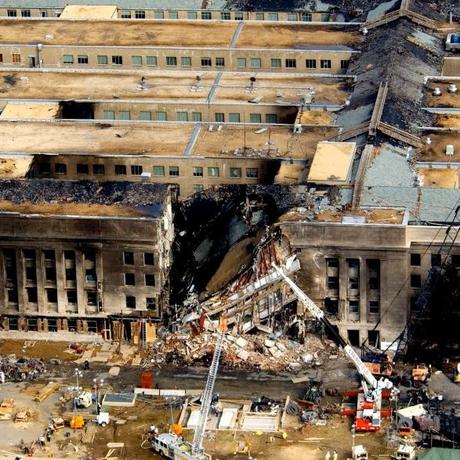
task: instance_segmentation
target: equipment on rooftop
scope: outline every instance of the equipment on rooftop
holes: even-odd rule
[[[442,93],[439,87],[435,87],[432,93],[433,96],[441,96]]]

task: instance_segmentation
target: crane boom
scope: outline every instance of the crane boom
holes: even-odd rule
[[[289,286],[297,297],[312,315],[317,319],[322,322],[335,339],[338,345],[342,346],[345,353],[355,366],[361,376],[373,390],[378,388],[378,383],[376,379],[369,370],[358,355],[353,349],[339,334],[329,321],[322,310],[298,287],[296,283],[289,278],[280,267],[273,263],[271,264]]]
[[[205,388],[201,399],[201,407],[198,422],[195,431],[192,446],[192,454],[197,456],[203,453],[203,443],[207,420],[212,402],[213,392],[218,369],[220,358],[222,352],[225,333],[225,329],[223,326],[219,334],[216,344],[211,365],[209,371]]]

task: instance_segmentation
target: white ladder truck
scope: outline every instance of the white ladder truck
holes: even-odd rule
[[[180,437],[173,433],[165,433],[154,436],[152,443],[152,449],[168,459],[173,460],[211,460],[211,456],[204,452],[203,444],[207,421],[212,403],[214,387],[216,379],[226,331],[226,320],[221,318],[218,330],[218,337],[216,343],[212,361],[209,371],[205,388],[201,398],[201,407],[197,424],[194,433],[193,442],[191,443],[185,441]]]
[[[342,347],[344,352],[350,360],[355,366],[361,377],[361,381],[364,393],[358,395],[358,399],[355,423],[355,427],[356,431],[377,431],[381,426],[381,410],[382,400],[381,389],[390,389],[392,386],[391,382],[385,379],[377,380],[354,350],[336,330],[327,318],[324,312],[298,287],[296,283],[289,278],[280,267],[272,263],[274,268],[289,286],[294,293],[311,315],[322,323],[326,328],[337,344]]]

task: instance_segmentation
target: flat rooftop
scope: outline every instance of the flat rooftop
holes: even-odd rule
[[[143,46],[227,48],[231,46],[231,40],[239,23],[223,21],[219,22],[193,21],[161,21],[93,20],[89,21],[79,20],[27,20],[23,19],[7,20],[0,20],[0,43],[27,44],[97,46]],[[344,46],[355,46],[363,39],[358,32],[345,31],[333,26],[313,26],[306,24],[267,24],[245,23],[236,42],[236,48],[252,48],[283,49],[290,48],[301,49],[305,47],[312,49],[325,47],[339,50]]]
[[[460,168],[422,168],[417,168],[417,173],[421,186],[426,187],[456,189],[460,188]]]
[[[66,5],[64,9],[59,17],[62,19],[109,19],[117,17],[117,5]]]
[[[103,156],[124,155],[153,156],[184,156],[194,128],[194,124],[156,123],[129,123],[125,124],[56,122],[14,122],[2,121],[0,125],[1,150],[5,153],[11,152],[26,153],[54,153],[95,154]],[[311,159],[315,152],[317,143],[338,134],[338,129],[333,127],[305,128],[301,134],[294,134],[291,126],[271,126],[270,128],[258,125],[223,125],[213,124],[213,130],[209,132],[209,126],[205,124],[201,128],[194,146],[187,155],[197,156],[220,157],[246,156],[251,157]]]
[[[16,19],[14,20],[0,20],[0,43],[10,43],[54,45],[62,45],[93,46],[97,45],[110,46],[144,46],[189,47],[193,46],[202,47],[228,47],[232,36],[237,24],[228,22],[217,23],[179,21],[175,22],[153,21],[134,21],[118,20],[104,21],[34,20],[33,22],[29,20]]]
[[[48,72],[32,71],[11,72],[3,70],[0,74],[0,99],[38,99],[63,100],[73,99],[90,100],[113,100],[114,102],[125,99],[137,101],[145,100],[174,102],[181,101],[192,103],[205,103],[217,76],[217,72],[175,71],[157,71],[153,73],[120,72],[116,74],[108,72],[84,72],[52,71]],[[261,104],[267,103],[283,105],[299,104],[302,96],[311,89],[315,92],[314,102],[318,103],[343,105],[348,97],[349,87],[345,78],[316,78],[292,74],[266,73],[257,74],[253,90],[250,90],[250,74],[246,73],[223,73],[213,98],[212,103],[243,103],[258,97]]]
[[[435,107],[460,108],[460,82],[450,81],[440,81],[430,80],[426,86],[425,100],[425,104],[429,107]],[[448,88],[451,83],[455,83],[459,89],[456,93],[449,93]],[[433,91],[437,86],[441,91],[441,96],[434,96]]]
[[[337,27],[329,27],[326,29],[322,26],[316,26],[297,24],[292,25],[288,24],[246,23],[241,32],[237,44],[237,48],[275,48],[277,49],[290,48],[302,49],[303,45],[318,46],[348,46],[352,47],[357,45],[362,41],[362,36],[357,32],[344,31]]]
[[[356,143],[348,142],[319,142],[312,162],[308,176],[308,181],[314,183],[333,184],[337,184],[349,182],[353,162],[356,149]]]
[[[451,114],[453,113],[436,115],[435,118],[435,125],[439,127],[448,128],[460,128],[460,112],[457,114]]]
[[[426,144],[418,150],[418,155],[417,160],[424,162],[460,162],[460,137],[458,133],[452,132],[435,132],[429,133],[425,132],[423,136],[431,138],[431,144]],[[446,155],[446,146],[451,144],[454,148],[454,155]]]
[[[0,154],[0,177],[4,179],[7,178],[11,179],[20,178],[24,178],[29,171],[34,159],[34,155],[16,155]]]
[[[154,218],[161,215],[168,190],[167,186],[160,184],[145,184],[122,182],[77,182],[33,179],[24,181],[18,180],[0,180],[0,213],[13,212],[25,214],[66,215],[109,217],[147,217]]]
[[[401,209],[374,208],[372,209],[359,209],[351,212],[339,211],[322,211],[315,216],[315,220],[321,222],[361,223],[384,224],[402,224],[404,217],[405,211]]]
[[[0,115],[0,118],[5,119],[54,119],[59,117],[60,111],[59,103],[55,102],[42,103],[24,102],[8,102],[3,109]]]

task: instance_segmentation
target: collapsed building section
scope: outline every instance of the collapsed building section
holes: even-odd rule
[[[3,329],[26,331],[50,331],[71,330],[81,332],[98,332],[108,338],[112,337],[112,319],[123,320],[128,331],[129,324],[143,317],[159,321],[163,309],[168,303],[168,279],[170,263],[170,248],[173,238],[173,229],[170,192],[167,186],[144,184],[47,181],[38,180],[18,181],[2,181],[0,189],[0,229],[2,243],[0,253],[2,280],[0,300]]]

